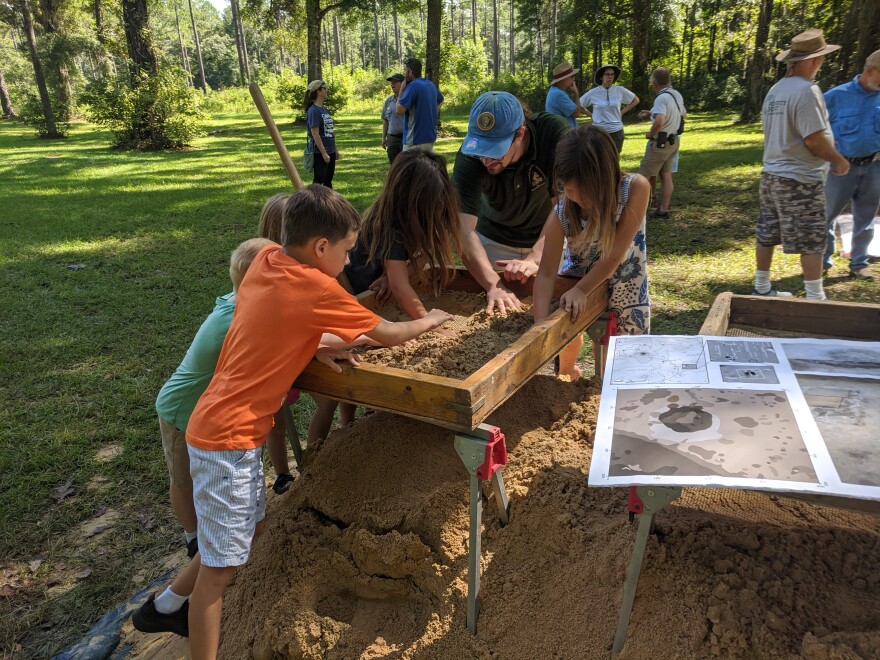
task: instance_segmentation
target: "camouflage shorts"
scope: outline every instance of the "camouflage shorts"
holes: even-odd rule
[[[807,254],[824,253],[827,228],[825,214],[824,186],[822,182],[806,183],[762,172],[760,184],[760,209],[756,228],[757,246],[770,247],[781,244],[784,253],[795,254]]]

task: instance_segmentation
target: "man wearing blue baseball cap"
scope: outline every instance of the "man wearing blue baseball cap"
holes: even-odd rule
[[[541,230],[556,201],[555,185],[552,180],[556,145],[570,129],[565,120],[554,114],[543,112],[527,115],[518,99],[508,92],[486,92],[476,100],[471,110],[467,134],[455,160],[452,181],[458,195],[464,254],[462,260],[470,273],[487,293],[487,312],[520,309],[520,301],[505,285],[495,267],[503,268],[504,279],[524,281],[537,272],[543,247]]]

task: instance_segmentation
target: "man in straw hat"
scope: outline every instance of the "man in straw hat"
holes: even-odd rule
[[[844,176],[828,177],[825,184],[826,210],[829,231],[828,242],[825,254],[825,268],[831,268],[835,242],[834,222],[847,203],[852,202],[853,229],[849,269],[850,276],[857,279],[874,279],[868,269],[869,257],[868,250],[874,235],[874,218],[880,206],[880,50],[876,50],[866,60],[863,71],[850,82],[831,89],[824,95],[837,148],[850,164],[850,172]]]
[[[793,37],[791,48],[780,53],[775,59],[788,65],[786,75],[769,90],[762,107],[764,138],[763,165],[760,184],[760,208],[756,232],[756,266],[753,295],[775,296],[792,294],[779,292],[769,283],[774,246],[781,244],[785,254],[799,254],[807,299],[825,300],[822,277],[822,268],[827,232],[824,185],[830,162],[832,175],[843,176],[849,171],[850,164],[835,148],[825,103],[821,91],[812,82],[827,55],[841,46],[826,44],[822,30],[812,29]]]
[[[556,145],[571,129],[558,115],[542,112],[527,116],[519,100],[507,92],[490,91],[483,94],[474,102],[470,114],[467,134],[455,158],[452,181],[458,197],[464,252],[462,259],[469,272],[487,293],[487,313],[497,308],[501,313],[520,308],[520,301],[505,285],[495,268],[504,268],[503,279],[524,281],[537,272],[543,249],[542,228],[556,201],[556,187],[553,180]]]
[[[621,69],[616,65],[606,64],[597,69],[594,76],[594,81],[597,86],[591,89],[581,96],[580,103],[587,115],[591,117],[593,124],[602,128],[612,136],[620,154],[624,141],[624,128],[621,117],[639,104],[640,100],[634,93],[622,86],[615,84],[621,73]],[[586,110],[592,105],[592,112]]]
[[[565,118],[572,128],[577,126],[576,118],[584,114],[585,110],[581,107],[578,89],[574,77],[579,71],[568,62],[562,62],[554,68],[551,82],[545,102],[545,112],[553,113]]]

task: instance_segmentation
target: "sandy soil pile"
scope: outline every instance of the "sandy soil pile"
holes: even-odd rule
[[[463,292],[443,292],[439,297],[427,296],[422,299],[427,309],[438,308],[453,314],[455,318],[443,327],[457,331],[458,336],[450,337],[428,332],[412,344],[390,348],[363,350],[362,355],[364,361],[425,373],[463,379],[481,367],[514,342],[533,325],[530,298],[523,301],[523,310],[502,316],[485,314],[486,294],[471,294]],[[392,302],[375,309],[379,315],[391,321],[409,320],[408,316]]]
[[[270,498],[267,532],[256,544],[250,562],[239,573],[225,600],[221,656],[228,658],[542,658],[607,657],[616,624],[623,583],[636,528],[627,522],[625,489],[591,489],[585,484],[599,392],[587,380],[571,383],[537,376],[490,418],[506,435],[510,456],[504,475],[511,501],[511,523],[501,528],[488,505],[484,514],[482,608],[476,638],[465,627],[468,522],[467,475],[452,446],[452,432],[387,413],[369,414],[309,451],[311,463],[287,494]],[[650,542],[623,658],[707,656],[841,658],[880,657],[880,522],[874,518],[759,494],[694,489],[658,516],[657,533]]]

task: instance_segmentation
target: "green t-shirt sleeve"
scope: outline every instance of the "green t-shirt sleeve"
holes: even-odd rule
[[[452,177],[452,184],[457,194],[459,203],[459,212],[476,216],[480,216],[481,199],[485,177],[488,175],[486,169],[479,160],[465,155],[459,150],[456,155]]]

